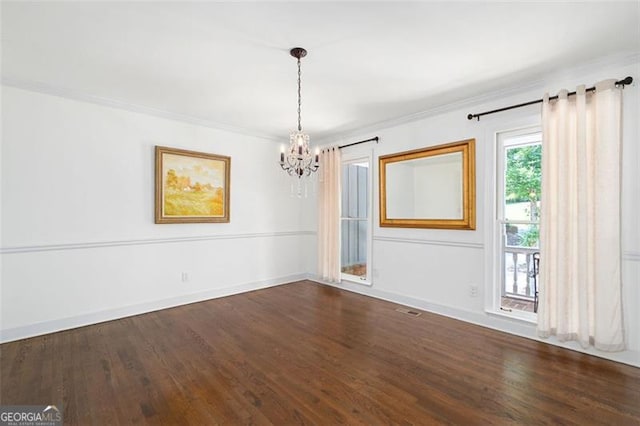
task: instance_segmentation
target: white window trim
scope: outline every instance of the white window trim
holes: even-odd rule
[[[368,217],[367,230],[367,271],[365,279],[361,277],[341,272],[341,280],[367,286],[372,286],[372,280],[373,260],[372,256],[373,228],[373,222],[372,218],[373,210],[373,192],[373,152],[366,154],[354,152],[350,154],[342,153],[342,165],[367,162],[368,166],[367,182],[368,186],[367,190],[368,194],[367,213]],[[357,220],[357,218],[343,218],[342,213],[342,203],[340,206],[340,226],[342,227],[342,220]],[[343,232],[340,228],[340,239]],[[340,246],[342,250],[342,241],[340,240]],[[342,253],[340,255],[342,259]]]
[[[504,174],[504,159],[497,154],[502,150],[502,142],[499,138],[505,135],[511,137],[541,132],[539,116],[530,118],[520,125],[509,127],[508,126],[488,132],[487,139],[493,141],[491,148],[486,150],[486,162],[489,172],[486,181],[487,195],[487,201],[491,207],[491,211],[486,215],[485,222],[487,232],[485,238],[485,262],[487,266],[485,276],[485,312],[492,315],[514,319],[535,324],[537,323],[537,314],[514,310],[510,311],[501,310],[502,262],[501,224],[504,217],[499,195],[503,190],[504,180],[498,179],[498,169]]]

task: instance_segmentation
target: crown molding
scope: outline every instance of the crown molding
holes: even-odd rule
[[[606,68],[626,66],[640,63],[640,52],[626,53],[611,55],[553,72],[524,84],[512,85],[503,89],[496,90],[464,99],[450,102],[413,113],[383,120],[372,124],[333,133],[329,131],[325,136],[317,137],[314,141],[320,145],[331,144],[337,141],[357,137],[363,134],[378,131],[421,120],[430,117],[464,108],[471,109],[512,96],[536,89],[542,90],[569,78],[591,73]],[[2,76],[1,81],[3,85],[34,92],[52,95],[70,99],[144,114],[214,129],[262,139],[271,142],[282,142],[282,138],[273,135],[257,132],[247,128],[221,123],[198,117],[168,111],[115,99],[97,96],[71,89],[37,81],[33,81],[7,76]],[[640,76],[634,76],[637,80]],[[621,78],[625,76],[614,76]]]
[[[214,129],[267,140],[281,142],[281,139],[278,139],[273,136],[253,131],[250,129],[217,122],[199,117],[182,114],[128,102],[116,99],[98,96],[71,89],[42,82],[25,80],[12,77],[2,76],[1,81],[2,85],[38,93],[56,96],[77,101],[85,102],[152,116]]]
[[[359,137],[364,134],[369,134],[382,130],[417,121],[445,113],[465,108],[471,110],[480,106],[501,100],[506,97],[518,95],[533,90],[541,90],[569,78],[592,73],[606,68],[630,66],[636,64],[640,65],[640,52],[634,52],[608,56],[580,64],[573,67],[547,74],[543,77],[532,80],[525,84],[512,85],[503,89],[496,90],[461,100],[449,102],[414,113],[380,121],[374,124],[342,131],[315,140],[320,144],[328,144]],[[622,78],[626,76],[612,76],[612,78]],[[523,99],[523,103],[531,99]],[[466,121],[466,113],[462,118]],[[640,75],[633,78],[639,79]],[[638,84],[634,81],[633,85]]]
[[[422,120],[427,118],[465,108],[473,109],[475,106],[494,101],[529,90],[534,89],[540,85],[541,79],[524,85],[508,88],[473,97],[447,103],[414,113],[393,118],[386,120],[364,127],[345,131],[320,139],[318,143],[329,143],[338,140],[342,140],[357,137],[362,134],[370,134],[382,130]],[[466,116],[462,117],[466,120]]]

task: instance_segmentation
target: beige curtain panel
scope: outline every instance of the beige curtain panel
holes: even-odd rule
[[[331,282],[340,282],[340,193],[341,159],[339,147],[332,147],[321,150],[318,175],[319,182],[318,205],[318,275],[324,280]]]
[[[543,134],[541,225],[540,302],[538,316],[538,333],[542,338],[554,335],[561,341],[576,340],[585,348],[591,345],[602,351],[621,351],[625,348],[622,316],[621,295],[620,175],[621,171],[621,90],[615,87],[615,79],[597,83],[595,92],[587,93],[584,86],[577,87],[575,96],[568,97],[566,90],[560,92],[558,100],[550,102],[546,93],[542,108]]]

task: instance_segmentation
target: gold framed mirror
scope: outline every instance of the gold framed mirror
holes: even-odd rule
[[[429,228],[474,230],[476,213],[475,184],[475,138],[461,141],[383,156],[379,156],[379,181],[380,227]]]

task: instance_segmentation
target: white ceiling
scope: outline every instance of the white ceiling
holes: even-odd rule
[[[551,72],[617,54],[637,54],[640,50],[640,2],[422,2],[331,2],[2,2],[2,76],[5,83],[20,81],[185,116],[216,126],[284,140],[296,125],[296,62],[289,54],[290,47],[302,46],[310,52],[302,62],[302,126],[315,139],[322,139],[498,89],[531,82]]]

